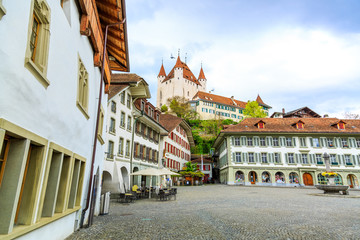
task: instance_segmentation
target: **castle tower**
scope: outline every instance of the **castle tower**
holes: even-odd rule
[[[162,88],[161,90],[161,85],[164,80],[166,77],[166,73],[163,64],[163,62],[160,69],[160,71],[157,77],[158,79],[158,85],[157,98],[157,102],[156,106],[159,108],[161,108],[162,105],[166,103],[166,98],[164,101],[163,95]]]
[[[206,88],[207,80],[204,74],[202,66],[201,67],[198,79],[201,85],[201,91],[202,91],[206,92]]]

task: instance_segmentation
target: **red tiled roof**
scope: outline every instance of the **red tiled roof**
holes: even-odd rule
[[[203,163],[211,163],[214,162],[210,159],[212,158],[207,158],[203,157]],[[193,163],[200,163],[201,165],[201,158],[198,158],[190,161]]]
[[[158,77],[161,76],[165,76],[166,78],[166,74],[163,64],[162,64]]]
[[[110,85],[108,95],[108,99],[110,99],[116,95],[118,93],[119,93],[129,85],[127,84],[123,84],[119,85]]]
[[[232,125],[221,131],[223,133],[229,133],[227,132],[235,133],[258,132],[290,133],[341,133],[355,133],[360,134],[360,120],[348,119],[345,120],[346,126],[344,130],[338,130],[337,123],[344,121],[336,118],[302,118],[301,120],[304,124],[304,129],[297,129],[294,124],[300,121],[298,118],[247,118],[240,123],[236,125]],[[265,127],[262,129],[257,128],[256,125],[259,121],[263,121],[265,123]]]
[[[176,128],[176,127],[184,120],[176,116],[169,114],[161,114],[160,117],[160,124],[162,124],[165,128],[166,129],[170,132]]]
[[[111,84],[131,83],[135,83],[139,82],[144,79],[136,74],[132,73],[118,73],[116,74],[111,74]]]
[[[257,101],[259,105],[261,105],[271,108],[269,105],[265,104],[259,95],[259,93],[256,99],[256,103]]]
[[[174,72],[175,68],[182,68],[183,70],[183,78],[184,78],[190,81],[195,83],[196,84],[201,86],[200,82],[198,80],[191,71],[187,65],[187,64],[181,61],[179,56],[178,55],[177,61],[174,67],[173,68],[163,81],[164,82],[173,78],[174,78]]]
[[[205,75],[204,74],[202,66],[201,68],[198,79],[206,79]]]
[[[212,102],[214,102],[227,105],[236,106],[244,109],[247,103],[239,100],[234,99],[234,101],[230,98],[217,95],[208,93],[206,92],[198,91],[193,98],[193,100],[196,100],[196,98],[200,98],[200,99]],[[236,105],[234,103],[235,101]]]

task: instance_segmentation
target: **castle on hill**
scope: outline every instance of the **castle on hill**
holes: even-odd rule
[[[161,106],[167,103],[167,99],[177,96],[183,97],[190,101],[195,96],[198,91],[202,91],[206,92],[206,86],[207,80],[201,67],[198,79],[195,76],[187,65],[187,64],[181,61],[178,55],[177,60],[175,65],[169,73],[170,74],[166,74],[163,64],[161,66],[160,71],[158,75],[158,79],[157,98],[156,107],[161,108]]]

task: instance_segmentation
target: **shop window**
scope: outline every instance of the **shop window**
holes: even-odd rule
[[[89,96],[88,77],[88,73],[79,56],[78,69],[78,84],[77,101],[77,105],[78,107],[87,119],[89,118],[88,111],[88,100]]]
[[[280,184],[285,183],[285,177],[283,173],[281,172],[276,172],[275,177],[275,182],[279,184],[280,182]]]
[[[271,180],[269,172],[265,171],[262,173],[262,182],[265,183],[271,183]]]
[[[48,5],[45,0],[33,0],[31,8],[31,18],[29,22],[29,29],[27,46],[25,56],[25,65],[28,69],[39,81],[46,88],[50,83],[47,78],[48,53],[49,49],[50,31],[50,9]]]
[[[241,171],[237,171],[235,174],[235,182],[239,183],[243,183],[245,178],[244,177],[244,173]]]
[[[300,183],[299,182],[299,177],[297,173],[293,172],[292,171],[289,175],[289,183],[296,184]]]

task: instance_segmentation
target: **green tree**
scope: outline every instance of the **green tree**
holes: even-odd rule
[[[257,118],[263,118],[267,116],[265,112],[263,110],[258,104],[256,101],[248,101],[246,105],[245,109],[243,113],[246,116],[244,117]]]
[[[177,116],[186,120],[191,119],[196,119],[197,115],[197,113],[192,109],[191,108],[186,98],[178,96],[174,96],[173,98],[169,98],[167,101],[168,105],[170,108],[170,112],[176,114],[176,116]]]
[[[168,110],[168,108],[165,104],[161,106],[161,112],[166,113]]]

